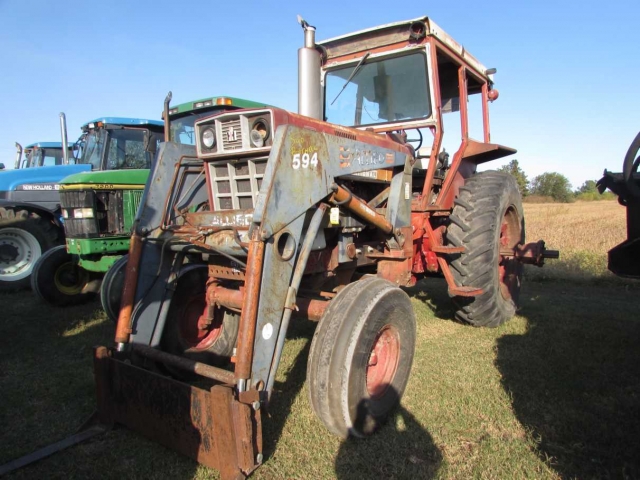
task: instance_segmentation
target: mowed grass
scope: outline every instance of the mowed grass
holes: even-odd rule
[[[263,479],[472,478],[640,478],[640,304],[637,290],[601,280],[577,284],[556,276],[557,281],[527,282],[523,289],[520,315],[498,329],[476,329],[452,322],[453,312],[443,279],[428,279],[410,292],[417,319],[417,345],[412,374],[401,406],[379,433],[368,439],[343,441],[330,435],[310,409],[305,382],[306,360],[314,327],[311,322],[295,321],[290,330],[269,411],[264,421],[265,462],[251,478]],[[0,297],[0,464],[71,434],[92,411],[94,399],[91,366],[91,346],[111,343],[114,330],[96,304],[59,310],[36,303],[29,291]],[[217,478],[217,473],[124,429],[117,429],[15,473],[8,478]],[[575,239],[578,229],[574,224],[571,235],[554,237],[534,230],[535,221],[527,205],[528,239],[546,238],[550,247],[564,250],[566,239]],[[564,216],[581,217],[570,209],[584,206],[572,203]]]

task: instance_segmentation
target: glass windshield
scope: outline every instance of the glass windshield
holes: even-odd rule
[[[42,150],[34,148],[29,151],[27,156],[26,163],[23,160],[23,168],[31,168],[37,166],[42,156]]]
[[[78,159],[77,163],[82,164],[88,164],[92,165],[92,170],[97,170],[101,169],[101,162],[103,154],[105,142],[106,142],[106,131],[102,130],[94,130],[87,134],[84,139],[84,147],[81,158]]]
[[[362,64],[342,93],[340,92],[357,64],[328,71],[325,78],[325,117],[328,122],[348,126],[369,125],[428,118],[431,114],[431,108],[426,65],[426,56],[420,52],[398,57],[369,60]]]
[[[146,130],[140,129],[120,129],[118,130],[109,130],[107,153],[107,170],[130,169],[147,169],[151,167],[151,155],[145,148],[145,134]],[[158,142],[158,138],[150,133],[149,135],[153,142]]]
[[[43,150],[42,159],[38,166],[48,166],[63,165],[63,156],[62,149],[54,149],[48,148]]]
[[[181,117],[175,119],[171,118],[170,131],[171,129],[171,141],[181,144],[188,145],[195,145],[195,134],[194,123],[201,118],[212,115],[218,111],[221,111],[225,109],[217,108],[219,109],[201,111],[195,112],[191,112],[185,116]]]

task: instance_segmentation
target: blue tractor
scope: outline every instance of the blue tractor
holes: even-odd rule
[[[29,287],[34,265],[44,252],[55,246],[63,244],[65,240],[59,190],[61,181],[72,174],[114,168],[104,163],[106,141],[118,131],[127,131],[132,128],[146,128],[140,124],[152,123],[155,129],[163,128],[162,122],[136,119],[110,118],[108,124],[100,121],[90,122],[82,126],[82,134],[75,146],[83,147],[74,149],[76,158],[61,155],[66,150],[61,146],[66,143],[66,127],[63,113],[61,120],[63,142],[59,144],[60,160],[56,155],[54,142],[35,144],[26,147],[26,161],[22,161],[20,168],[0,172],[0,290],[16,290]]]

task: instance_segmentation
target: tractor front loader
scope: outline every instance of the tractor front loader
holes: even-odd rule
[[[417,331],[410,299],[403,290],[429,274],[441,274],[456,305],[458,319],[475,326],[497,326],[515,315],[524,263],[540,265],[558,252],[546,250],[542,241],[526,244],[521,200],[514,179],[499,172],[476,173],[478,165],[516,152],[490,141],[488,104],[498,97],[489,71],[427,17],[378,27],[315,44],[315,29],[301,19],[306,44],[299,51],[299,114],[275,108],[244,109],[202,118],[195,123],[196,148],[167,142],[161,146],[142,198],[131,241],[114,348],[97,347],[95,357],[99,420],[105,424],[121,423],[220,471],[223,478],[242,478],[262,463],[262,409],[269,402],[289,323],[294,316],[319,321],[308,359],[307,380],[312,408],[328,429],[337,436],[365,436],[374,432],[398,403],[409,379]],[[462,139],[450,163],[442,147],[444,112],[459,109]],[[482,141],[468,137],[468,95],[480,95],[484,132]],[[425,136],[432,135],[430,146],[421,147]]]

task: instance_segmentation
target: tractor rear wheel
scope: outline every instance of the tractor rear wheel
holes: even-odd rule
[[[208,271],[206,266],[188,268],[181,273],[177,280],[177,286],[172,298],[161,342],[161,346],[164,351],[210,365],[220,365],[228,362],[236,345],[239,326],[239,314],[222,308],[216,308],[212,323],[207,322],[206,284],[208,277]],[[171,373],[182,378],[186,378],[185,372],[176,372],[171,369]]]
[[[0,290],[17,290],[29,287],[31,275],[35,264],[42,254],[57,243],[58,235],[54,226],[38,215],[24,210],[16,210],[9,208],[0,208]]]
[[[113,264],[105,274],[101,285],[100,294],[100,298],[103,309],[111,321],[117,322],[119,314],[125,277],[128,255],[124,255]]]
[[[42,255],[35,264],[31,278],[31,286],[35,294],[42,300],[52,305],[62,307],[62,306],[77,305],[94,299],[96,294],[91,292],[83,293],[83,291],[92,279],[91,273],[80,267],[71,255],[67,253],[65,245],[60,245],[49,250]]]
[[[523,265],[513,256],[504,254],[525,242],[525,229],[521,197],[514,178],[507,173],[487,171],[475,175],[467,179],[456,200],[447,231],[447,241],[452,246],[466,248],[465,252],[453,258],[450,265],[457,285],[481,288],[483,293],[473,298],[457,297],[453,299],[457,309],[456,318],[474,326],[496,327],[515,316],[522,281]]]
[[[375,432],[389,414],[398,404],[407,384],[414,355],[416,334],[415,317],[409,297],[398,287],[384,279],[373,277],[367,277],[342,289],[331,302],[316,329],[311,346],[307,370],[310,400],[313,410],[331,432],[345,439],[348,435],[365,436]]]

